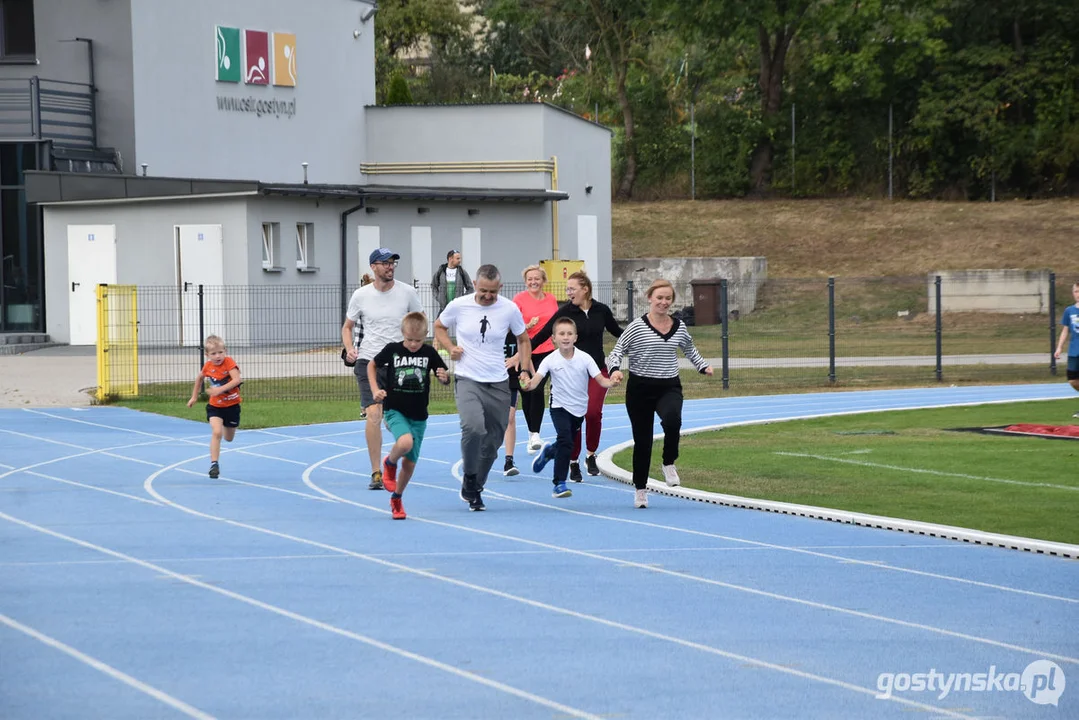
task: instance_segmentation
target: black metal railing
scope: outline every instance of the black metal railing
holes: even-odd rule
[[[0,79],[0,137],[23,139],[51,139],[62,145],[93,149],[97,148],[97,125],[94,89],[90,84],[44,79],[35,76],[27,79]]]
[[[829,278],[717,281],[713,295],[684,283],[676,286],[675,313],[686,321],[698,349],[716,370],[714,380],[695,373],[686,362],[683,377],[687,397],[715,396],[725,392],[778,392],[791,389],[881,387],[909,384],[1048,380],[1057,370],[1052,356],[1054,329],[1070,295],[1070,277],[1057,282],[1051,273],[1048,288],[1032,283],[990,296],[992,309],[970,309],[968,296],[957,294],[956,283],[940,277]],[[201,344],[207,334],[221,335],[245,376],[245,396],[279,399],[347,399],[356,392],[351,370],[340,361],[341,294],[338,286],[140,286],[136,289],[139,395],[183,395],[203,360]],[[644,291],[630,283],[595,283],[595,298],[609,304],[623,323],[648,311]],[[433,319],[438,309],[429,284],[416,284],[427,314]],[[507,298],[524,289],[514,282],[502,288]],[[550,283],[548,291],[560,296],[565,289]],[[114,322],[131,322],[123,310]],[[609,352],[615,338],[607,336],[606,347]],[[709,315],[713,324],[698,324]],[[434,392],[450,394],[439,386]]]

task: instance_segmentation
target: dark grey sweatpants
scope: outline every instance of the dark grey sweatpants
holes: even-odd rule
[[[470,492],[482,491],[503,442],[507,425],[510,394],[508,380],[492,383],[479,382],[458,376],[455,385],[455,397],[461,425],[461,451],[463,463],[463,490]]]

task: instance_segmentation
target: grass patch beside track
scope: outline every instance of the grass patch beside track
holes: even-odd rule
[[[995,436],[955,431],[951,428],[999,426],[1019,422],[1066,425],[1078,406],[1074,399],[865,414],[737,427],[684,437],[678,467],[684,486],[701,490],[889,516],[1068,543],[1079,543],[1079,472],[1079,441]],[[613,459],[622,468],[631,466],[631,450],[624,450]],[[651,477],[660,477],[658,442]]]

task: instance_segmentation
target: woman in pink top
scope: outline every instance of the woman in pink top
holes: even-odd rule
[[[512,299],[521,311],[530,338],[539,332],[558,309],[558,303],[554,296],[543,291],[548,278],[545,271],[537,265],[530,265],[521,272],[527,289],[519,293]],[[522,393],[522,405],[529,432],[527,449],[530,454],[538,451],[543,444],[539,433],[542,422],[545,405],[546,376],[532,391]],[[532,349],[533,363],[535,367],[554,349],[552,341],[548,340],[541,345]]]

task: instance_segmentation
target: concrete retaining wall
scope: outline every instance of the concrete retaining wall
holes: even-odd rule
[[[655,278],[665,278],[674,285],[676,292],[675,310],[694,304],[691,280],[722,278],[729,280],[728,293],[729,309],[743,316],[755,310],[758,289],[767,278],[767,260],[763,257],[684,257],[680,258],[651,258],[617,259],[613,261],[612,278],[615,287],[625,287],[629,281],[633,281],[634,293],[632,314],[635,318],[647,311],[648,305],[644,292]],[[628,301],[617,292],[611,307],[617,317],[625,319],[630,312]]]
[[[998,270],[942,271],[930,274],[927,281],[928,293],[928,313],[936,313],[935,276],[941,276],[941,303],[943,312],[986,312],[1024,314],[1033,313],[1045,313],[1049,311],[1049,270],[1030,271],[1013,269]]]

